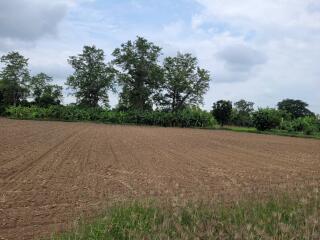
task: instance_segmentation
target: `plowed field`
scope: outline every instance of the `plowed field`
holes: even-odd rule
[[[102,209],[105,203],[119,199],[148,197],[189,199],[198,197],[209,198],[220,195],[231,196],[240,192],[265,191],[276,188],[320,183],[320,141],[316,140],[219,131],[188,129],[106,125],[100,124],[27,121],[0,119],[0,239],[31,239],[42,236],[49,236],[51,232],[65,230],[81,215],[91,215]]]

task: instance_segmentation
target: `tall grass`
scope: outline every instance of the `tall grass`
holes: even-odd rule
[[[314,191],[299,197],[291,195],[283,195],[262,200],[242,201],[229,204],[197,202],[189,203],[182,206],[177,206],[167,203],[158,203],[150,201],[140,202],[128,202],[117,204],[111,207],[103,214],[94,221],[90,223],[82,222],[71,232],[60,235],[52,236],[50,240],[119,239],[320,239],[320,201],[318,189],[314,189]]]

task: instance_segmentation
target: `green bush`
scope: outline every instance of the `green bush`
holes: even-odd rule
[[[177,113],[157,111],[141,112],[143,111],[127,111],[129,112],[104,110],[100,108],[81,108],[77,106],[52,106],[45,108],[35,106],[27,107],[17,106],[19,107],[11,107],[7,108],[6,113],[9,117],[20,119],[37,119],[50,120],[73,121],[95,121],[107,123],[120,124],[152,125],[168,127],[214,127],[217,123],[211,114],[198,108],[187,108]]]
[[[306,116],[308,117],[301,117],[296,119],[292,121],[292,126],[293,130],[298,132],[302,132],[308,135],[310,135],[314,133],[319,131],[319,128],[317,119],[314,117]]]
[[[281,121],[280,126],[280,128],[279,126],[280,130],[288,131],[289,132],[293,132],[295,131],[293,127],[293,123],[292,121],[285,120]]]
[[[260,131],[271,130],[271,129],[279,127],[281,122],[281,113],[278,111],[274,109],[268,108],[264,109],[260,109],[257,111],[253,113],[253,118],[254,126]]]
[[[255,126],[253,124],[252,114],[241,114],[233,110],[231,115],[230,124],[234,126],[247,127],[251,127]]]

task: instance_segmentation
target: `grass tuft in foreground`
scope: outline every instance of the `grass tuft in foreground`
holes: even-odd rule
[[[320,202],[318,190],[316,188],[313,192],[302,197],[283,196],[266,200],[243,201],[226,205],[221,204],[190,203],[184,206],[175,206],[169,204],[150,202],[134,202],[117,204],[110,208],[101,216],[89,224],[83,223],[78,225],[72,232],[52,237],[51,240],[118,239],[320,239]]]

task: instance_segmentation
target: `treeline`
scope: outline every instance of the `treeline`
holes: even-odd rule
[[[134,41],[128,41],[112,52],[113,59],[106,64],[104,51],[93,46],[84,46],[83,52],[76,56],[69,57],[68,62],[74,70],[73,74],[69,76],[65,84],[72,90],[77,100],[76,105],[82,107],[103,107],[108,108],[109,101],[108,96],[109,91],[119,92],[119,102],[117,109],[125,111],[131,110],[150,111],[155,108],[162,111],[175,112],[182,110],[187,107],[197,106],[202,103],[204,95],[209,88],[210,75],[208,71],[199,67],[197,58],[188,53],[184,54],[179,53],[174,57],[166,57],[161,65],[159,59],[162,54],[161,48],[143,38],[139,37]],[[7,106],[28,105],[28,98],[33,98],[31,105],[42,106],[59,105],[62,97],[62,87],[52,84],[52,78],[45,73],[41,73],[31,77],[28,68],[28,59],[16,52],[11,52],[1,58],[1,62],[4,66],[0,74],[0,103],[3,108]]]
[[[140,36],[134,41],[128,41],[112,52],[112,60],[106,63],[104,51],[94,46],[84,46],[82,53],[69,57],[68,62],[74,70],[73,74],[68,77],[65,84],[72,92],[76,98],[76,103],[65,106],[61,106],[63,87],[53,83],[53,79],[45,73],[41,73],[31,76],[28,66],[28,59],[17,52],[11,52],[1,57],[2,68],[0,72],[0,113],[10,115],[11,117],[31,119],[51,119],[71,121],[98,121],[116,123],[129,123],[167,126],[198,127],[208,127],[214,125],[216,119],[222,126],[226,124],[249,127],[255,127],[259,130],[280,129],[288,131],[301,131],[310,132],[319,131],[317,117],[307,109],[308,105],[300,100],[287,99],[278,104],[278,109],[260,109],[254,112],[253,103],[242,100],[232,104],[231,102],[222,100],[214,103],[212,111],[209,113],[200,109],[199,105],[203,103],[203,97],[209,88],[210,76],[209,72],[199,66],[197,58],[188,53],[178,53],[173,57],[167,57],[161,62],[162,49]],[[114,109],[110,110],[108,93],[111,91],[119,93],[119,103]]]
[[[255,111],[254,108],[254,103],[243,100],[233,103],[230,101],[221,100],[213,104],[212,114],[222,127],[226,124],[247,127],[254,127],[260,131],[264,131],[274,129],[291,133],[292,132],[301,132],[308,135],[316,134],[320,132],[320,120],[319,115],[317,116],[307,108],[308,104],[300,100],[286,99],[278,102],[276,109],[272,108],[260,108]]]

